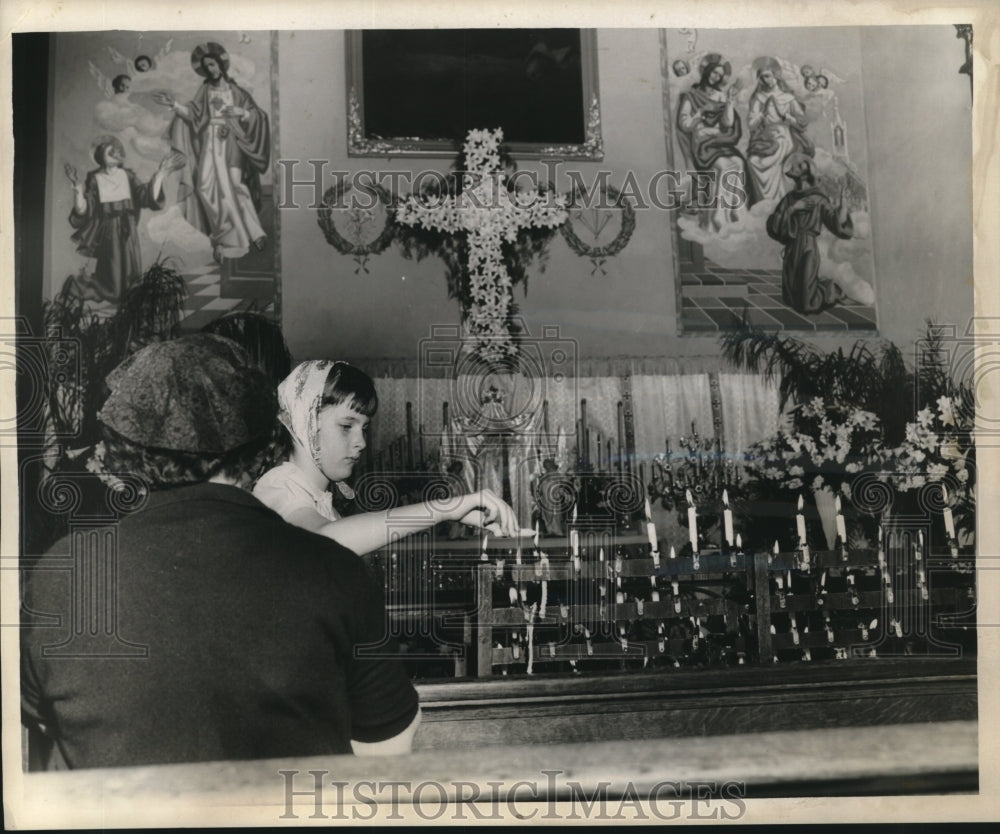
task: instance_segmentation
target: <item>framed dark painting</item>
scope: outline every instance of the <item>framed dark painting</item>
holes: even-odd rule
[[[548,156],[598,160],[603,157],[597,76],[596,33],[592,30],[567,29],[366,30],[346,32],[348,99],[348,153],[353,156],[453,156],[469,130],[503,128],[506,142],[514,154],[528,158]]]

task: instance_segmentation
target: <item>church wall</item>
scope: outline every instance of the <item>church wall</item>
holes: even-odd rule
[[[455,325],[461,320],[457,303],[448,298],[442,263],[432,256],[421,263],[405,259],[395,245],[368,261],[369,274],[354,274],[355,260],[329,247],[317,226],[315,211],[302,208],[283,211],[282,314],[291,347],[296,356],[394,357],[415,358],[432,324]],[[650,210],[637,212],[635,235],[622,254],[605,262],[606,276],[571,251],[559,234],[552,240],[544,273],[536,263],[530,271],[527,287],[517,287],[514,294],[532,334],[546,325],[559,325],[563,336],[578,340],[580,356],[669,355],[669,338],[676,330],[669,236],[664,212]],[[291,32],[280,35],[281,154],[284,159],[329,159],[329,170],[447,170],[449,159],[347,157],[346,124],[344,40],[343,32]],[[611,170],[610,183],[620,188],[627,172],[634,169],[638,182],[645,183],[665,165],[657,30],[601,31],[598,40],[605,162],[568,162],[557,170],[557,186],[564,191],[570,187],[566,169],[579,171],[585,183],[591,183],[599,170]],[[296,179],[305,179],[312,171],[303,164],[296,169]],[[522,162],[521,167],[546,172],[538,163]]]
[[[956,73],[963,54],[951,27],[882,27],[860,30],[874,254],[879,333],[905,346],[920,335],[924,317],[963,326],[972,309],[971,181],[968,154],[971,112],[967,77]],[[415,358],[431,324],[458,324],[458,304],[448,298],[441,264],[435,257],[419,262],[405,259],[394,245],[368,262],[369,274],[354,274],[355,262],[327,245],[317,226],[314,210],[283,211],[282,314],[295,355]],[[571,251],[560,235],[553,238],[544,272],[537,264],[530,269],[528,286],[515,288],[515,297],[531,333],[548,324],[559,324],[562,336],[578,340],[580,357],[705,355],[717,353],[715,336],[677,336],[672,249],[666,213],[656,208],[637,211],[635,235],[622,253],[604,262],[605,275]],[[564,163],[556,182],[562,191],[569,187],[564,169],[574,167],[588,183],[603,168],[611,171],[610,183],[620,188],[630,170],[641,184],[666,165],[658,30],[600,30],[597,40],[605,161]],[[445,170],[449,160],[347,158],[344,41],[341,32],[291,32],[280,35],[281,155],[287,159],[328,158],[331,170]],[[835,345],[854,338],[818,336],[818,344]],[[542,170],[537,163],[522,162],[520,166]],[[297,176],[304,179],[309,170],[300,165]]]
[[[862,61],[867,147],[879,333],[905,346],[920,335],[925,317],[964,329],[973,309],[970,140],[971,99],[967,77],[956,72],[964,54],[951,26],[859,28]],[[433,256],[421,262],[405,259],[395,244],[367,261],[368,274],[326,242],[308,205],[309,189],[298,189],[299,208],[281,211],[281,314],[294,355],[416,359],[432,324],[456,325],[461,318],[457,302],[448,298],[442,263]],[[545,271],[536,263],[514,295],[531,333],[555,323],[564,337],[578,340],[580,357],[637,356],[706,356],[718,353],[714,335],[677,335],[672,245],[666,211],[639,208],[634,236],[622,253],[603,262],[605,273],[571,251],[560,234],[552,239]],[[278,35],[278,65],[271,70],[278,89],[278,112],[272,115],[279,159],[302,161],[294,175],[308,177],[307,159],[324,159],[329,170],[446,170],[448,159],[347,157],[344,32],[287,32]],[[564,163],[556,180],[561,192],[569,187],[565,171],[572,166],[589,184],[600,170],[610,171],[610,183],[620,188],[631,171],[640,185],[667,166],[658,29],[600,30],[597,41],[604,161]],[[72,196],[61,167],[69,160],[84,173],[96,128],[88,127],[93,101],[100,99],[86,66],[89,58],[111,73],[105,48],[133,49],[134,33],[73,34],[53,36],[52,119],[50,127],[42,295],[48,298],[83,261],[70,244],[67,219]],[[161,253],[191,255],[162,248],[145,234],[150,222],[166,216],[144,212],[140,226],[145,264]],[[152,175],[156,161],[132,152],[128,161],[143,179]],[[248,46],[258,67],[267,67],[266,38]],[[176,67],[185,91],[197,82],[188,65]],[[839,345],[845,338],[816,338],[823,345]],[[174,178],[168,178],[167,203],[174,200]],[[192,39],[178,34],[175,50]],[[536,161],[521,164],[546,173]]]
[[[318,225],[316,211],[308,207],[312,188],[296,189],[298,208],[282,210],[282,317],[291,351],[298,358],[325,356],[337,358],[416,357],[419,339],[427,334],[428,323],[456,324],[460,321],[458,304],[449,299],[440,265],[431,261],[420,263],[405,260],[394,245],[368,262],[369,273],[354,274],[354,258],[339,253],[326,241]],[[282,32],[279,37],[279,86],[282,103],[281,124],[281,158],[303,161],[295,170],[296,179],[310,178],[312,169],[304,163],[310,159],[326,160],[328,181],[331,171],[394,170],[414,161],[348,157],[346,150],[347,122],[346,115],[344,35],[342,31]],[[445,166],[432,164],[427,167],[443,170]]]
[[[865,28],[861,30],[869,146],[872,157],[869,168],[873,196],[872,217],[881,334],[903,346],[922,335],[924,318],[957,326],[959,334],[964,333],[973,310],[973,264],[971,142],[971,96],[968,76],[956,72],[964,57],[963,46],[951,26]]]

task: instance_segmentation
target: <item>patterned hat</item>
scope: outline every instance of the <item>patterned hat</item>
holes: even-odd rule
[[[232,340],[208,334],[197,334],[147,346],[126,359],[106,378],[111,392],[98,416],[101,422],[129,440],[143,446],[190,453],[221,454],[269,435],[273,428],[277,410],[274,391],[264,374],[255,368],[242,348]]]

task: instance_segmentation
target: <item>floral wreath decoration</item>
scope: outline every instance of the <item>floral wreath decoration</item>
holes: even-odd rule
[[[333,218],[333,210],[343,210],[343,198],[354,186],[345,178],[324,192],[321,206],[317,210],[317,221],[328,243],[336,249],[339,253],[352,256],[356,262],[355,275],[362,271],[368,275],[367,261],[370,257],[381,253],[389,246],[396,234],[395,213],[395,199],[383,186],[373,183],[365,183],[364,190],[374,195],[378,203],[384,206],[386,210],[384,223],[378,235],[366,243],[359,238],[350,240],[342,235]],[[352,211],[368,211],[355,207]]]
[[[589,258],[593,264],[592,275],[599,269],[605,275],[607,274],[603,267],[605,261],[621,252],[629,242],[634,232],[636,224],[634,207],[630,201],[626,199],[620,190],[608,184],[601,183],[599,187],[601,195],[610,201],[611,206],[621,210],[621,223],[618,233],[613,240],[602,246],[590,246],[577,235],[572,223],[572,213],[570,213],[560,230],[568,246],[577,256]],[[579,185],[575,185],[566,196],[567,207],[572,210],[581,193],[582,189]]]

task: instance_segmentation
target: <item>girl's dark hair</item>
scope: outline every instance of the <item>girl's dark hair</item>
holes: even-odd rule
[[[337,405],[347,401],[353,409],[370,418],[374,415],[378,407],[378,399],[373,380],[362,371],[344,362],[335,362],[328,373],[320,406]]]

